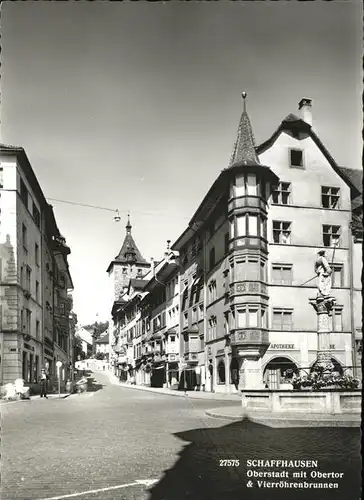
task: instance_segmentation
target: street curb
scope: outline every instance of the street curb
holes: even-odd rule
[[[0,400],[0,406],[4,406],[11,403],[24,403],[28,402],[29,403],[33,401],[37,401],[42,399],[44,399],[39,397],[39,395],[34,395],[36,396],[30,396],[30,398],[28,399],[8,400],[10,401],[4,400]],[[51,400],[55,399],[59,400],[60,399],[65,399],[67,398],[72,394],[68,393],[66,394],[61,394],[61,396],[55,395],[49,395],[48,399]]]
[[[212,396],[210,397],[200,397],[192,391],[186,394],[184,391],[168,392],[161,392],[148,387],[144,387],[126,384],[123,384],[117,381],[111,379],[111,377],[109,376],[111,383],[120,387],[152,393],[166,396],[170,396],[186,398],[199,400],[214,401],[224,401],[232,403],[233,402],[241,403],[239,396],[233,399],[233,398],[227,396],[225,399],[225,397],[217,398]]]
[[[236,422],[238,421],[242,421],[246,418],[252,422],[275,428],[294,427],[340,427],[361,428],[361,422],[360,417],[356,420],[344,420],[339,417],[335,420],[325,419],[326,418],[318,419],[318,415],[312,415],[312,418],[302,418],[285,415],[280,415],[274,416],[271,414],[266,415],[242,414],[240,416],[236,415],[222,413],[213,409],[204,411],[206,415],[214,418],[227,420]]]

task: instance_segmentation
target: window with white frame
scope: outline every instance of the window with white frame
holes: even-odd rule
[[[184,287],[182,295],[182,311],[186,308],[187,304],[188,294],[188,281],[185,281],[184,283]]]
[[[204,317],[204,308],[203,303],[200,303],[199,306],[199,320],[202,320]]]
[[[228,335],[230,330],[229,323],[229,311],[228,311],[224,313],[224,334],[227,335]]]
[[[242,329],[247,327],[247,321],[246,312],[246,308],[244,307],[237,309],[236,320],[237,318],[237,328]]]
[[[217,328],[217,320],[216,316],[211,316],[209,320],[209,340],[215,339],[216,338]]]
[[[185,312],[183,315],[183,328],[187,328],[188,326],[188,312]]]
[[[287,221],[273,221],[273,241],[274,243],[283,244],[290,244],[291,240],[291,222]]]
[[[217,281],[213,280],[209,283],[208,287],[209,293],[209,302],[212,303],[215,299],[216,301],[216,282]]]
[[[261,310],[261,328],[265,328],[265,330],[268,326],[267,321],[267,311],[266,309],[262,307]]]
[[[27,251],[27,228],[24,223],[23,225],[22,223],[22,241],[23,249]]]
[[[32,271],[30,267],[28,266],[26,266],[26,282],[25,286],[26,290],[30,292],[31,290],[31,273]]]
[[[237,197],[244,196],[245,194],[245,181],[244,174],[238,174],[236,175],[235,186],[235,196]]]
[[[292,330],[293,322],[292,318],[293,316],[293,309],[278,308],[273,309],[272,328],[274,330],[284,331],[288,331]]]
[[[343,287],[344,283],[343,264],[334,263],[330,265],[332,270],[332,275],[331,273],[332,281],[332,287]]]
[[[248,257],[246,267],[246,279],[248,280],[255,281],[259,281],[260,277],[260,270],[259,259],[254,257]]]
[[[239,237],[247,236],[246,235],[246,219],[245,215],[240,215],[236,217],[236,226],[237,232],[236,236]]]
[[[293,276],[293,268],[292,264],[286,264],[274,263],[276,264],[272,264],[272,283],[276,284],[285,285],[290,285],[292,284]]]
[[[230,226],[230,237],[231,239],[235,237],[235,231],[234,222],[234,218],[232,218],[229,220]]]
[[[332,331],[336,332],[340,332],[343,331],[342,315],[343,307],[341,306],[336,306],[333,308],[332,315]]]
[[[341,226],[333,225],[324,225],[322,226],[323,236],[323,246],[327,247],[338,246],[340,245]]]
[[[285,182],[279,182],[274,188],[272,192],[272,203],[277,204],[285,205],[289,205],[290,203],[291,189],[291,183]]]
[[[323,208],[335,209],[339,209],[340,197],[340,188],[334,187],[322,186],[321,189],[321,204]]]
[[[246,175],[247,194],[249,196],[256,196],[257,194],[257,186],[256,175],[254,174],[250,174],[250,173]]]
[[[35,285],[36,295],[36,301],[39,302],[40,297],[39,293],[40,287],[39,288],[39,283],[37,280]]]
[[[194,307],[192,310],[192,323],[196,323],[197,321],[197,307]]]
[[[40,265],[39,254],[39,246],[36,242],[35,244],[35,262],[36,266],[39,266]]]
[[[258,216],[256,215],[249,214],[248,217],[248,235],[251,236],[258,236]]]

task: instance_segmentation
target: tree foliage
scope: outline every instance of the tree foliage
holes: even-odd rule
[[[109,326],[109,322],[107,321],[105,322],[93,322],[95,323],[89,325],[85,325],[84,328],[90,331],[93,336],[94,340],[98,340],[102,334],[106,332]]]

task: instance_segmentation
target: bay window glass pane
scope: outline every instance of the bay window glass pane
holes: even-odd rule
[[[246,222],[245,215],[241,215],[243,216],[237,216],[236,220],[237,222],[237,235],[238,237],[247,235],[246,234]]]
[[[258,327],[258,309],[254,309],[250,308],[249,311],[249,327]]]
[[[247,269],[247,275],[246,279],[256,281],[260,280],[259,279],[259,263],[258,259],[253,259],[249,258],[248,261],[246,271]]]
[[[248,224],[249,236],[257,236],[258,234],[258,220],[257,216],[253,215],[249,215],[248,218]]]
[[[261,312],[261,327],[263,328],[267,328],[266,314],[266,310],[264,309],[262,309]]]
[[[260,264],[260,280],[262,281],[266,281],[265,276],[265,264],[266,263],[262,262]]]
[[[258,195],[257,194],[256,174],[247,174],[247,195],[254,196]]]
[[[242,174],[238,174],[236,177],[236,183],[235,194],[237,197],[240,196],[244,196],[245,194],[244,175]]]
[[[246,310],[244,309],[239,309],[237,312],[237,327],[240,328],[246,328]]]
[[[234,238],[235,234],[234,221],[234,219],[231,219],[230,222],[230,238]]]

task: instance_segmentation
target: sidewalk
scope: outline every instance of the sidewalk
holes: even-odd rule
[[[34,395],[27,399],[18,399],[12,400],[0,399],[0,406],[3,405],[14,403],[24,403],[36,401],[46,399],[44,398],[40,398],[40,396],[38,395]],[[48,394],[48,399],[63,399],[67,398],[72,394],[68,393],[61,393],[59,397],[58,393],[56,394],[51,393],[53,394]]]
[[[162,394],[170,396],[181,397],[187,397],[191,399],[197,399],[226,401],[235,402],[241,405],[241,398],[240,394],[211,393],[207,392],[199,391],[179,391],[166,388],[154,388],[147,386],[141,386],[128,384],[120,382],[116,376],[109,372],[99,372],[108,376],[112,384],[120,386],[129,389],[155,393],[156,394]]]
[[[244,413],[242,407],[230,406],[226,407],[206,410],[206,415],[217,418],[233,421],[241,421],[246,418],[253,422],[275,428],[294,427],[361,427],[361,414],[341,414],[333,415],[305,413],[306,414],[286,414],[282,413],[278,414],[266,413],[256,413],[254,412]]]

